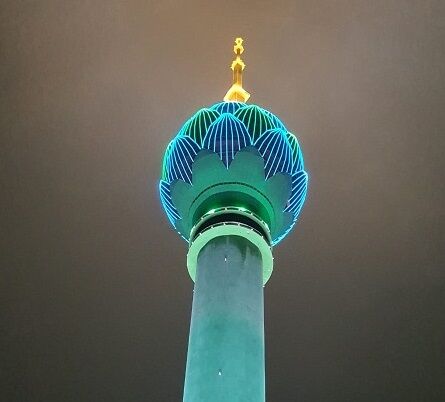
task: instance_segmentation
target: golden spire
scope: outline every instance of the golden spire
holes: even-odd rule
[[[240,58],[244,50],[243,44],[243,38],[236,38],[235,41],[234,52],[236,55],[236,59],[232,63],[231,68],[233,71],[233,84],[224,97],[224,101],[235,101],[244,103],[249,99],[250,95],[242,86],[242,73],[245,67],[244,61]]]

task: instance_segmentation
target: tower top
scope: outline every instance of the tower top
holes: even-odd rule
[[[234,59],[230,68],[233,70],[233,82],[231,88],[227,92],[223,100],[227,102],[233,101],[246,103],[245,102],[249,99],[250,95],[242,86],[242,74],[245,67],[245,64],[241,58],[241,55],[244,51],[243,42],[242,38],[239,37],[235,39],[234,52],[236,55],[235,61]]]

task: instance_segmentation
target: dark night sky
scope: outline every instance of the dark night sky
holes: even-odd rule
[[[445,290],[444,175],[445,131],[444,92],[445,6],[441,0],[312,1],[31,1],[3,0],[0,9],[0,178],[1,182],[0,237],[0,402],[177,401],[181,399],[193,286],[185,267],[186,244],[171,230],[159,204],[157,187],[163,150],[180,125],[197,109],[220,100],[230,85],[233,38],[239,35],[245,37],[245,88],[252,93],[251,101],[272,110],[299,136],[310,178],[308,199],[295,231],[275,249],[275,271],[265,290],[268,402],[437,402],[445,400]]]

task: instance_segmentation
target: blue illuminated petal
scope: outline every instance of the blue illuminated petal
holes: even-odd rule
[[[290,225],[286,230],[284,233],[283,233],[278,237],[272,240],[272,245],[274,246],[280,242],[283,238],[287,236],[288,233],[292,230],[295,225],[297,221],[298,216],[296,215],[295,214],[291,224]]]
[[[265,161],[265,175],[266,179],[274,175],[278,172],[287,173],[291,174],[293,165],[292,154],[292,150],[286,136],[286,133],[279,129],[274,129],[266,131],[256,142],[255,146]]]
[[[165,152],[163,160],[162,165],[161,179],[166,180],[168,180],[168,174],[169,176],[168,167],[168,161],[170,157],[173,146],[175,142],[175,139],[173,139],[168,145]]]
[[[218,154],[227,168],[237,152],[250,144],[250,136],[244,124],[231,114],[223,113],[209,128],[203,142],[203,147],[212,151]]]
[[[268,110],[262,109],[270,118],[272,121],[275,128],[279,128],[285,131],[287,131],[286,127],[284,125],[280,119],[275,115],[269,111]]]
[[[192,174],[191,166],[195,157],[200,150],[200,148],[196,142],[190,137],[185,136],[183,137],[176,137],[172,142],[171,149],[166,161],[167,177],[169,182],[179,179],[191,184]]]
[[[292,176],[292,180],[291,195],[289,199],[286,208],[283,210],[286,212],[291,212],[298,215],[304,203],[307,191],[308,180],[308,176],[305,171],[301,170],[296,173]]]
[[[275,128],[274,124],[270,117],[267,115],[263,109],[255,105],[250,105],[239,109],[234,114],[238,119],[244,123],[254,142],[265,132],[268,130]]]
[[[190,117],[182,126],[179,130],[176,136],[175,135],[175,139],[177,137],[183,136],[183,134],[187,129],[190,123],[191,119]]]
[[[159,189],[161,201],[163,207],[166,213],[169,220],[174,227],[176,220],[180,219],[180,216],[173,204],[171,197],[169,184],[165,181],[161,180],[159,184]]]
[[[297,139],[292,133],[288,132],[287,133],[287,137],[291,146],[292,150],[293,160],[293,171],[296,172],[304,169],[304,164],[303,155]]]
[[[181,129],[181,135],[188,136],[192,138],[198,145],[202,146],[202,141],[208,129],[213,122],[220,116],[220,112],[210,109],[204,108],[200,110],[188,120],[182,131]]]
[[[234,114],[238,109],[246,106],[245,103],[239,102],[228,101],[224,101],[216,104],[210,108],[222,114],[225,113],[229,113]]]

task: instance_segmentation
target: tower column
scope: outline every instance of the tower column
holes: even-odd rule
[[[226,235],[213,238],[204,245],[198,254],[186,370],[184,394],[184,402],[265,402],[264,331],[263,274],[262,254],[257,246],[244,237],[235,235]]]

